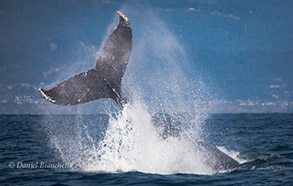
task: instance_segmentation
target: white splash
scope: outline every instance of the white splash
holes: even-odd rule
[[[171,137],[165,140],[160,137],[153,125],[151,116],[141,103],[137,102],[133,105],[129,104],[125,106],[124,110],[115,117],[110,118],[109,125],[104,138],[99,144],[97,148],[92,148],[82,154],[87,157],[87,162],[84,162],[84,159],[75,159],[75,163],[80,164],[77,166],[84,171],[97,172],[123,172],[136,171],[148,173],[167,174],[184,173],[208,174],[213,173],[211,169],[202,163],[203,154],[201,152],[197,152],[192,143],[188,139]]]

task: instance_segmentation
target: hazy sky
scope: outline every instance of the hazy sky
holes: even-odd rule
[[[21,94],[22,90],[8,91],[13,87],[21,84],[30,87],[49,86],[58,79],[69,78],[64,73],[76,73],[93,66],[95,58],[94,54],[107,35],[116,17],[115,12],[119,10],[124,10],[131,22],[134,34],[134,43],[139,43],[144,39],[149,41],[148,35],[142,34],[141,29],[155,29],[148,32],[158,32],[161,27],[151,27],[150,24],[158,25],[162,24],[180,45],[180,50],[184,50],[184,60],[188,61],[183,68],[188,78],[195,79],[200,78],[209,87],[216,99],[235,101],[240,100],[245,101],[278,102],[282,101],[293,102],[293,5],[293,1],[287,0],[248,0],[244,1],[226,0],[195,0],[145,1],[79,0],[0,0],[0,79],[1,87],[0,96],[4,97],[10,94]],[[26,94],[39,98],[38,92],[33,89]],[[173,43],[167,43],[165,47],[169,47]],[[156,18],[151,19],[153,13]],[[155,19],[155,23],[150,22]],[[157,45],[156,40],[153,45]],[[83,63],[86,58],[87,63]],[[75,64],[79,64],[78,69]],[[132,57],[133,61],[137,60]]]

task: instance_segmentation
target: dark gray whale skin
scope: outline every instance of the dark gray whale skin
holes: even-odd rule
[[[121,106],[127,102],[121,91],[121,82],[130,56],[132,45],[132,32],[130,24],[127,18],[122,13],[118,11],[119,18],[119,22],[118,26],[113,33],[109,36],[104,45],[96,62],[95,68],[85,72],[83,72],[60,83],[56,86],[49,90],[44,90],[40,88],[39,90],[43,97],[52,103],[59,105],[74,105],[84,103],[101,98],[112,98]]]
[[[60,83],[51,89],[49,90],[38,89],[43,97],[50,102],[59,105],[74,105],[84,103],[101,98],[110,98],[116,101],[121,108],[128,102],[121,91],[121,82],[130,56],[132,45],[132,30],[128,19],[125,15],[118,11],[119,18],[119,22],[118,26],[108,38],[105,43],[96,62],[95,68],[91,69],[86,72],[83,72]],[[233,159],[223,152],[212,146],[201,141],[196,141],[194,144],[198,150],[207,152],[209,156],[205,161],[205,163],[212,167],[215,171],[229,169],[239,166],[238,162]],[[162,139],[167,139],[169,136],[180,137],[179,130],[171,126],[166,122],[154,121],[154,125],[158,128],[162,128],[164,130],[161,134]]]

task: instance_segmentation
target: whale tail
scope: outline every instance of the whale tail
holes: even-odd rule
[[[119,23],[117,27],[114,31],[108,38],[105,43],[96,62],[95,68],[91,69],[86,72],[83,72],[60,83],[51,89],[46,91],[39,87],[40,92],[43,97],[50,102],[59,105],[74,105],[84,103],[101,98],[110,98],[116,101],[119,106],[121,107],[127,102],[121,90],[121,82],[129,60],[132,46],[132,30],[128,18],[118,10],[119,19]]]

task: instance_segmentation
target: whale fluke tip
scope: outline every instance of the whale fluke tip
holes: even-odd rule
[[[117,14],[122,18],[123,18],[124,21],[128,22],[128,18],[120,11],[117,11]]]
[[[42,96],[47,100],[52,103],[55,103],[57,101],[53,99],[49,96],[47,95],[46,95],[43,89],[41,88],[38,89]]]
[[[44,93],[42,88],[40,88],[38,89],[41,94],[44,98],[46,98],[46,94]]]

